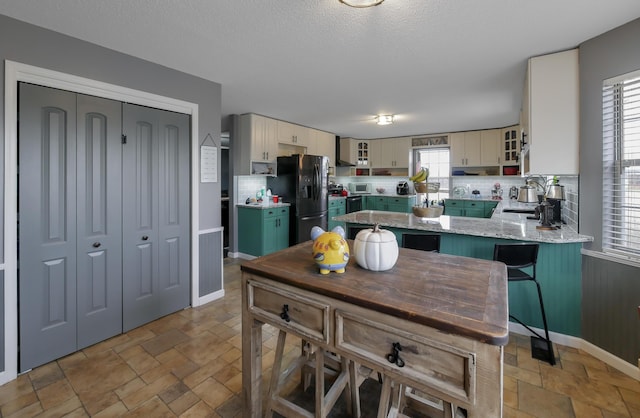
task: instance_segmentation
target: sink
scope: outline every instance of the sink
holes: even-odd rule
[[[534,209],[516,208],[505,208],[501,211],[504,213],[511,213],[530,214],[535,214],[535,210]]]

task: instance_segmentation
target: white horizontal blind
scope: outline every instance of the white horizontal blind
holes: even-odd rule
[[[603,251],[617,255],[635,259],[640,258],[640,74],[634,73],[627,76],[605,81],[603,91]]]

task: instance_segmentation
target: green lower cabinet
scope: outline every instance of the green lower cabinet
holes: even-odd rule
[[[463,199],[445,199],[445,204],[444,215],[453,216],[460,216],[484,218],[490,218],[498,202]]]
[[[415,204],[415,196],[402,197],[386,196],[368,196],[367,199],[366,209],[369,210],[388,211],[404,213],[412,213],[412,208]]]
[[[341,226],[346,232],[345,222],[335,221],[332,220],[333,217],[343,215],[346,213],[346,198],[337,198],[335,199],[330,199],[328,205],[328,230],[330,231],[337,226]]]
[[[238,248],[239,252],[255,256],[260,256],[272,253],[288,247],[289,245],[289,207],[261,208],[244,207],[240,206],[238,209]]]

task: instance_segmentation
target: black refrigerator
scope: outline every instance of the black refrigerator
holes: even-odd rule
[[[319,226],[326,231],[328,226],[328,157],[302,154],[295,154],[289,157],[277,157],[277,177],[268,177],[267,182],[267,187],[284,202],[291,204],[289,229],[290,235],[290,246],[310,239],[310,233],[313,226]]]

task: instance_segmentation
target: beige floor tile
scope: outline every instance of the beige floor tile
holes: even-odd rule
[[[155,381],[150,384],[143,387],[127,396],[121,399],[123,402],[130,410],[149,400],[165,390],[177,382],[177,378],[172,375],[166,375],[166,376]]]
[[[51,408],[45,410],[38,416],[44,418],[49,418],[47,417],[56,418],[62,417],[79,408],[82,408],[82,404],[77,396],[75,396],[62,403],[56,405]]]
[[[194,388],[212,376],[217,372],[229,364],[225,362],[221,359],[206,364],[201,367],[194,372],[184,378],[183,377],[183,382],[192,389]]]
[[[142,418],[146,418],[150,417],[157,418],[168,418],[175,417],[175,414],[169,409],[167,405],[158,398],[157,397],[153,397],[142,404],[136,408],[127,413],[126,413],[121,417],[132,418],[137,417]]]
[[[142,347],[152,356],[156,356],[174,347],[179,344],[190,340],[190,337],[177,329],[172,329],[170,328],[163,333],[141,344]]]
[[[121,402],[117,402],[109,407],[97,413],[92,415],[93,418],[106,418],[119,417],[128,412],[128,410],[125,405]]]
[[[64,374],[62,370],[57,362],[51,362],[33,370],[29,375],[34,388],[36,390],[40,389],[50,384],[58,381],[64,378]]]
[[[209,405],[214,410],[223,404],[228,399],[232,397],[233,393],[220,383],[213,378],[209,378],[193,389],[193,392]]]
[[[199,397],[191,391],[188,391],[177,398],[171,402],[168,406],[176,415],[180,415],[201,401]]]
[[[15,398],[5,398],[10,400],[0,406],[0,417],[8,416],[14,413],[30,406],[34,404],[40,405],[39,400],[35,392],[31,392],[26,394]]]
[[[81,401],[84,406],[89,414],[93,415],[110,407],[115,404],[119,403],[120,401],[119,397],[112,391],[104,392],[100,390],[96,392],[84,392],[79,395]]]
[[[35,393],[30,377],[30,373],[18,376],[16,379],[1,386],[0,387],[0,408],[15,399]]]
[[[594,406],[574,399],[572,399],[572,403],[575,415],[578,418],[584,417],[595,418],[603,418],[600,408]]]
[[[619,388],[620,393],[628,408],[630,413],[633,418],[640,418],[640,393],[624,388]]]
[[[571,397],[573,399],[613,412],[623,414],[627,413],[627,409],[617,388],[609,384],[602,382],[576,376],[563,370],[555,368],[542,368],[543,387],[548,390]]]
[[[522,411],[530,414],[536,417],[544,418],[551,417],[565,417],[569,418],[574,416],[571,401],[569,397],[530,384],[525,382],[519,382],[518,387],[518,409]]]
[[[135,372],[124,362],[122,358],[112,351],[107,351],[88,358],[65,371],[67,378],[71,383],[75,391],[79,393],[88,392],[97,392],[101,391],[106,392],[113,390],[123,385],[136,377]]]
[[[41,404],[39,402],[30,405],[15,412],[9,415],[4,415],[3,413],[3,418],[27,418],[34,417],[41,414],[43,411]]]
[[[504,375],[512,377],[520,381],[522,381],[538,386],[542,386],[541,374],[533,372],[529,370],[522,369],[512,366],[505,364],[504,367]]]
[[[204,417],[211,418],[219,418],[219,417],[212,408],[207,405],[204,401],[200,401],[183,413],[178,416],[181,418],[200,418]]]
[[[503,404],[510,407],[514,409],[518,409],[518,394],[516,391],[512,391],[507,389],[503,389]]]
[[[49,409],[64,403],[70,399],[77,396],[73,389],[67,380],[59,380],[36,391],[37,395],[44,409]]]

